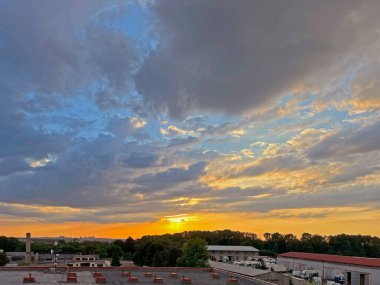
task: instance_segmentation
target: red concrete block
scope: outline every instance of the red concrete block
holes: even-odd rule
[[[211,277],[214,279],[220,279],[220,274],[215,272],[213,272],[212,274],[211,272]]]
[[[67,283],[77,283],[77,277],[76,276],[74,277],[69,277],[68,275],[67,279]]]
[[[107,281],[105,277],[103,276],[98,276],[97,278],[96,276],[95,282],[98,284],[103,284],[107,283]]]
[[[171,278],[177,278],[178,276],[179,275],[175,272],[171,272],[170,275]]]
[[[131,273],[130,272],[126,272],[122,271],[122,277],[130,277],[131,275]]]
[[[144,275],[146,277],[153,277],[153,274],[150,272],[145,272]]]
[[[34,276],[33,278],[30,272],[29,275],[29,276],[23,278],[23,283],[36,283]]]
[[[154,283],[157,284],[163,284],[164,282],[163,283],[163,278],[159,277],[155,277],[154,279]]]
[[[192,282],[191,283],[191,278],[185,277],[184,276],[181,280],[181,283],[184,284],[191,284]]]
[[[128,282],[131,283],[138,283],[139,282],[138,278],[134,276],[130,276],[128,279]]]
[[[235,278],[231,278],[227,279],[227,284],[238,284],[238,280]]]

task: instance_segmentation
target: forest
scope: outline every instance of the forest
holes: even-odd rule
[[[275,256],[280,253],[291,251],[332,254],[365,257],[380,258],[380,238],[375,236],[361,235],[349,235],[343,234],[326,236],[304,233],[298,237],[292,234],[265,233],[261,239],[257,234],[251,233],[227,230],[218,231],[188,231],[180,233],[144,236],[137,239],[129,237],[124,240],[119,239],[109,243],[92,241],[79,242],[75,241],[66,242],[62,240],[58,241],[58,245],[53,247],[53,243],[41,242],[36,239],[32,242],[32,252],[47,253],[54,248],[55,252],[68,253],[96,254],[103,258],[113,258],[118,257],[125,260],[133,260],[137,265],[158,266],[174,266],[178,265],[191,266],[197,266],[197,264],[186,264],[192,257],[188,255],[195,251],[200,255],[207,244],[220,245],[246,245],[253,246],[260,250],[260,255]],[[24,251],[25,243],[15,238],[0,236],[0,248],[4,251]]]

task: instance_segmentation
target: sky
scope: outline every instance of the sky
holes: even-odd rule
[[[30,231],[33,236],[89,236],[119,238],[197,230],[227,229],[258,233],[275,232],[300,234],[304,232],[326,235],[342,233],[380,235],[380,49],[380,1],[236,0],[149,0],[129,1],[77,0],[55,1],[0,0],[0,235],[21,236]]]

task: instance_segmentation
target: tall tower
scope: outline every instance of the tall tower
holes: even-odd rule
[[[31,263],[31,235],[30,233],[26,233],[26,251],[25,262],[27,263]]]

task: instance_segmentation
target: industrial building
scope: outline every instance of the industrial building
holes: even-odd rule
[[[208,244],[207,249],[209,253],[211,261],[237,261],[252,260],[256,257],[259,256],[259,250],[251,246],[235,246],[215,245],[209,245]]]
[[[67,266],[72,267],[110,267],[111,265],[110,261],[108,260],[100,260],[98,255],[76,255],[71,262],[67,262]]]
[[[356,285],[380,285],[380,258],[373,258],[355,257],[335,255],[321,254],[297,252],[286,252],[288,253],[279,254],[277,258],[277,262],[284,265],[289,270],[314,270],[320,273],[322,278],[328,280],[333,280],[335,275],[343,274],[345,278],[345,284]]]

